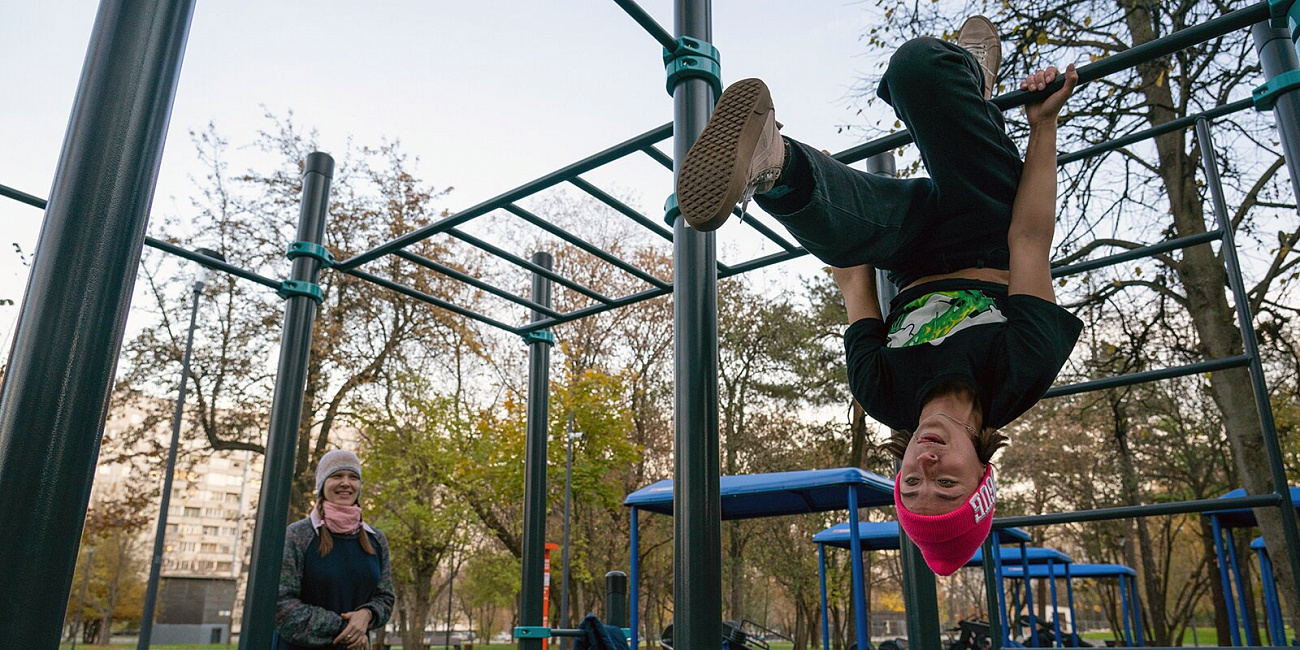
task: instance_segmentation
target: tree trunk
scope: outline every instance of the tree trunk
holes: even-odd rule
[[[728,523],[729,537],[729,547],[727,560],[729,567],[731,617],[737,620],[744,618],[744,576],[745,568],[744,555],[745,545],[741,529],[741,522],[733,521]]]
[[[1208,517],[1201,517],[1200,521],[1203,552],[1210,562],[1211,588],[1211,594],[1214,610],[1214,623],[1217,636],[1225,644],[1230,637],[1230,629],[1227,616],[1227,605],[1223,595],[1223,586],[1217,556],[1215,551],[1212,527]]]
[[[1208,245],[1185,248],[1181,262],[1173,268],[1186,292],[1187,306],[1203,352],[1211,359],[1242,354],[1241,334],[1234,322],[1235,315],[1226,293],[1226,269]],[[1273,490],[1260,424],[1247,369],[1237,368],[1211,373],[1210,379],[1212,398],[1221,412],[1240,481],[1248,494],[1266,494]],[[1200,153],[1187,154],[1185,131],[1180,129],[1155,138],[1160,175],[1166,187],[1176,236],[1185,237],[1206,231],[1202,202],[1198,191],[1196,168]],[[1165,58],[1138,65],[1149,124],[1156,126],[1175,120],[1177,103],[1167,82],[1171,66]],[[1155,39],[1151,7],[1156,0],[1121,0],[1117,4],[1124,12],[1135,46]],[[1276,562],[1278,587],[1294,628],[1300,629],[1300,602],[1289,562],[1284,556]],[[1280,512],[1274,508],[1255,508],[1255,514],[1267,544],[1272,548],[1285,549]]]
[[[404,600],[406,605],[403,618],[405,625],[401,633],[404,650],[425,650],[424,637],[431,605],[430,586],[434,575],[417,572],[416,578],[413,585],[407,591],[409,597]]]
[[[1166,596],[1160,582],[1160,572],[1155,564],[1153,546],[1145,518],[1137,518],[1133,525],[1137,535],[1140,564],[1136,564],[1141,570],[1140,581],[1144,594],[1142,602],[1147,612],[1142,621],[1150,627],[1156,646],[1173,646],[1168,629]],[[1138,475],[1133,462],[1132,453],[1128,443],[1129,425],[1122,394],[1112,391],[1110,396],[1115,439],[1119,452],[1118,456],[1121,472],[1121,481],[1127,503],[1133,506],[1142,504]]]

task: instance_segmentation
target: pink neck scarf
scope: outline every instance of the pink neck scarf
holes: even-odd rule
[[[328,501],[323,501],[322,506],[324,517],[324,523],[330,532],[338,534],[352,534],[360,527],[362,518],[362,509],[359,505],[343,506],[337,505]]]

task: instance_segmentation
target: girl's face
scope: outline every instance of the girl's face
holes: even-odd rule
[[[322,490],[326,501],[341,506],[351,506],[356,504],[359,494],[361,484],[360,477],[354,472],[350,470],[341,470],[326,478]]]
[[[912,513],[922,515],[941,515],[955,510],[965,503],[979,486],[985,471],[968,430],[961,423],[970,421],[969,407],[964,413],[959,409],[932,409],[928,406],[923,410],[921,420],[908,445],[896,478],[903,505]]]

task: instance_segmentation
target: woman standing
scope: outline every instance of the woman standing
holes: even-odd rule
[[[362,483],[360,461],[356,455],[346,450],[333,450],[322,456],[316,471],[316,504],[309,516],[290,525],[287,530],[275,619],[280,650],[315,648],[346,648],[350,650],[366,650],[369,646],[368,631],[382,626],[388,621],[394,601],[387,540],[384,535],[363,522],[359,497]]]

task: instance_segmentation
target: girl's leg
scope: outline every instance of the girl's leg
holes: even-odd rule
[[[771,191],[755,196],[756,202],[779,221],[812,255],[832,266],[849,267],[867,263],[883,268],[894,268],[900,261],[900,254],[918,233],[935,204],[935,194],[930,179],[900,179],[872,174],[846,166],[812,147],[786,138],[786,160],[782,174]]]
[[[879,96],[890,104],[913,136],[936,193],[934,217],[906,253],[911,266],[925,264],[924,274],[949,272],[968,267],[989,265],[1006,268],[1006,235],[1022,167],[1019,152],[1006,133],[1002,111],[982,96],[983,74],[973,56],[960,46],[933,38],[918,38],[903,44],[893,56],[878,89]]]

